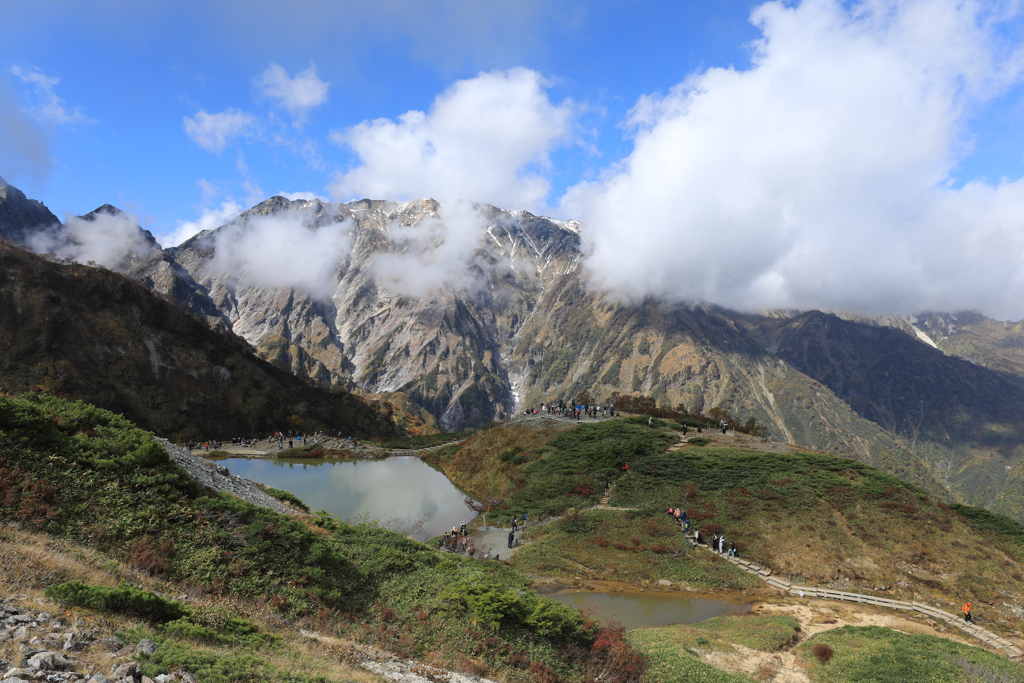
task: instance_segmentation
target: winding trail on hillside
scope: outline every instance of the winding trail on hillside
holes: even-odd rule
[[[940,619],[1013,659],[1020,660],[1024,652],[1008,640],[970,622],[966,622],[960,617],[925,603],[914,601],[904,601],[864,594],[807,586],[795,585],[772,575],[772,571],[747,560],[719,555],[745,572],[752,574],[769,585],[791,595],[852,602],[895,609],[919,612],[934,619]]]

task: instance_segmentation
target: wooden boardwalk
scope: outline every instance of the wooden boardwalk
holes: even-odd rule
[[[921,602],[897,600],[888,598],[823,588],[795,585],[772,575],[771,571],[745,559],[731,558],[722,554],[723,558],[745,571],[754,575],[774,587],[790,594],[805,597],[839,600],[922,613],[934,619],[945,621],[949,625],[954,626],[996,650],[1014,659],[1020,659],[1024,652],[1008,640],[972,623],[965,622],[962,617]]]

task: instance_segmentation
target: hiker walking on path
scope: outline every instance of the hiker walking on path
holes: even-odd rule
[[[971,610],[971,603],[967,602],[961,608],[964,615],[965,622],[969,623],[973,623],[973,620]]]
[[[513,548],[514,541],[515,539],[515,535],[514,531],[510,531],[508,535],[508,548]]]

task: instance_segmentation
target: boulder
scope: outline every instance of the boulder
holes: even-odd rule
[[[30,667],[48,671],[62,671],[66,669],[68,665],[67,659],[62,655],[56,652],[44,651],[36,654],[29,658],[28,663]]]
[[[32,679],[26,679],[15,677],[4,678],[4,679],[0,680],[0,683],[32,683]]]
[[[174,683],[174,678],[167,674],[161,674],[154,679],[154,683]]]
[[[115,680],[118,680],[126,678],[134,678],[138,670],[138,666],[136,662],[128,662],[119,665],[115,665],[112,669],[112,675]]]
[[[665,579],[661,579],[657,581],[658,585],[666,587],[670,587],[674,584],[670,581]]]
[[[37,672],[29,669],[19,667],[8,669],[4,675],[5,678],[25,678],[32,679]]]
[[[153,654],[156,649],[156,645],[151,641],[147,639],[141,639],[138,644],[136,650],[137,653],[146,655],[148,656]]]
[[[116,651],[125,647],[126,644],[121,640],[115,637],[111,636],[96,640],[97,644],[101,645],[106,651]]]
[[[101,674],[96,674],[87,679],[86,683],[112,683],[109,679]]]

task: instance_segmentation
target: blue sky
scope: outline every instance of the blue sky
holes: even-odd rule
[[[703,3],[590,3],[500,2],[484,12],[467,2],[436,2],[437,12],[411,12],[412,3],[332,3],[302,2],[276,7],[269,3],[214,3],[208,7],[176,3],[92,3],[88,5],[46,1],[32,4],[0,2],[7,23],[0,46],[0,62],[8,90],[47,142],[46,162],[10,163],[0,174],[62,216],[67,212],[83,213],[106,201],[133,210],[154,233],[167,234],[182,220],[195,220],[204,209],[230,198],[244,205],[281,191],[327,194],[331,174],[356,162],[350,150],[329,141],[330,133],[370,119],[395,118],[409,110],[428,110],[435,97],[455,82],[488,71],[522,66],[544,74],[552,101],[568,98],[589,108],[581,117],[581,144],[560,146],[551,157],[552,197],[630,151],[620,123],[641,94],[664,91],[703,65],[747,65],[750,51],[743,46],[758,34],[748,20],[751,2]],[[325,103],[310,109],[305,126],[296,129],[289,114],[261,95],[257,81],[270,64],[278,64],[292,77],[314,66],[317,78],[329,84]],[[232,108],[264,120],[267,130],[258,137],[236,139],[214,153],[189,139],[182,122],[201,110],[215,114]],[[61,100],[70,120],[56,121],[37,111],[50,93]],[[10,72],[12,67],[57,80],[46,92]]]
[[[1017,2],[886,0],[756,3],[741,1],[609,2],[415,0],[181,3],[109,1],[0,2],[0,174],[63,218],[109,202],[130,211],[167,245],[276,193],[311,193],[343,201],[354,197],[467,199],[584,220],[597,282],[632,295],[700,298],[742,308],[814,306],[900,312],[933,307],[977,308],[1002,317],[1024,315],[1024,234],[1013,216],[1024,203],[1024,110],[1022,21]],[[680,254],[728,249],[737,255],[730,269],[698,263],[679,274]],[[984,258],[994,245],[1007,256],[996,268]],[[651,259],[650,244],[663,244],[661,260]]]

